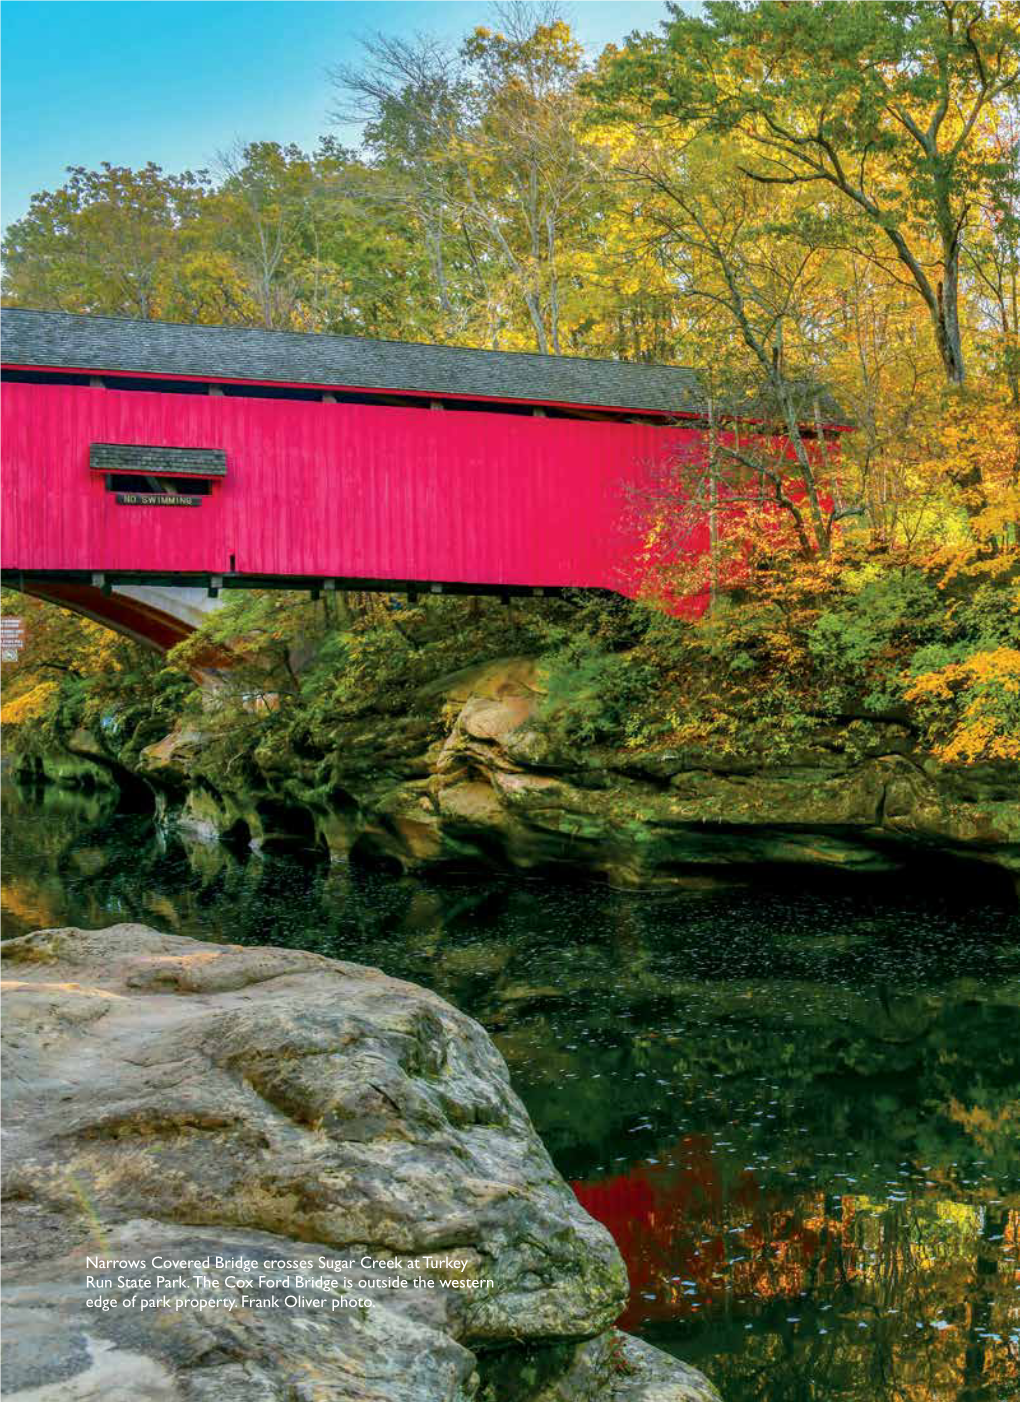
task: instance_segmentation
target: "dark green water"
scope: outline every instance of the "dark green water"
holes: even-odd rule
[[[986,887],[971,872],[955,899],[857,885],[827,895],[759,889],[695,898],[638,898],[589,887],[497,879],[428,883],[343,868],[310,868],[288,858],[232,858],[224,849],[165,843],[145,818],[112,814],[101,800],[7,786],[3,797],[4,935],[60,923],[96,926],[129,919],[204,938],[304,947],[370,964],[431,986],[482,1021],[497,1041],[540,1133],[586,1207],[612,1230],[629,1264],[634,1294],[624,1324],[707,1371],[728,1402],[1000,1402],[1020,1396],[1020,919],[983,902]]]

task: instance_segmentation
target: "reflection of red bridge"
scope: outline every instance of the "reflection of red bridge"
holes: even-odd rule
[[[626,1175],[571,1185],[583,1207],[610,1230],[629,1268],[632,1298],[620,1326],[632,1329],[647,1321],[689,1316],[719,1294],[762,1301],[799,1295],[811,1270],[836,1264],[846,1276],[854,1274],[856,1254],[852,1238],[853,1207],[845,1201],[840,1217],[826,1215],[824,1198],[820,1193],[790,1208],[760,1190],[752,1172],[742,1169],[731,1183],[725,1183],[709,1137],[691,1134],[668,1151],[658,1151],[656,1164],[638,1163]]]
[[[361,340],[9,310],[4,313],[4,581],[78,609],[164,649],[192,629],[201,602],[230,587],[369,588],[520,594],[574,587],[635,592],[638,538],[627,490],[680,452],[700,452],[702,406],[693,374],[679,368]],[[707,542],[697,531],[687,545],[697,553]]]

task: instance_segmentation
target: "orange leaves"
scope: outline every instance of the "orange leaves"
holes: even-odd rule
[[[904,455],[913,457],[918,490],[932,501],[940,539],[935,558],[949,573],[987,573],[989,559],[1004,551],[1018,548],[1017,524],[1020,519],[1020,421],[1002,386],[981,383],[965,391],[955,391],[922,408]]]
[[[57,690],[57,683],[48,681],[40,681],[29,690],[24,692],[5,704],[0,711],[0,722],[4,725],[16,725],[32,719],[37,719],[45,715],[49,704]]]
[[[1020,760],[1020,650],[1004,646],[971,654],[964,662],[952,663],[914,678],[905,691],[905,699],[918,705],[928,721],[936,757],[947,763],[962,764],[998,760]]]

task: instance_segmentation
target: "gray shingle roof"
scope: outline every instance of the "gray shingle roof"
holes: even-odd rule
[[[124,473],[154,475],[212,477],[226,475],[226,454],[223,450],[101,443],[92,443],[90,447],[90,469],[115,474]]]
[[[4,363],[127,374],[137,372],[216,379],[266,380],[301,385],[411,391],[416,392],[653,411],[696,412],[703,406],[694,371],[680,367],[364,339],[345,336],[276,332],[238,327],[190,325],[9,308],[2,313],[2,356]]]

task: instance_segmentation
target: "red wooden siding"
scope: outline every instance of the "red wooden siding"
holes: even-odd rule
[[[639,535],[627,489],[656,461],[696,442],[697,430],[472,411],[451,411],[12,383],[4,385],[2,564],[9,569],[228,573],[232,555],[238,573],[541,587],[598,587],[633,593]],[[97,442],[225,449],[228,473],[197,508],[121,505],[89,465],[89,444]]]

